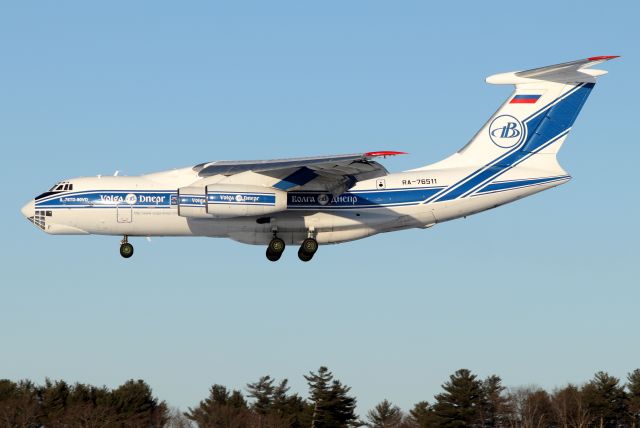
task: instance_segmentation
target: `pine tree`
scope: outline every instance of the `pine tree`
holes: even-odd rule
[[[189,408],[188,412],[185,412],[185,416],[196,423],[199,428],[245,428],[249,426],[250,414],[245,400],[240,391],[229,392],[225,386],[215,384],[211,387],[209,397],[199,403],[195,409]]]
[[[503,394],[506,388],[502,385],[502,381],[500,377],[496,375],[491,375],[482,382],[481,418],[483,427],[492,427],[501,426],[505,420],[504,413],[506,400]]]
[[[63,425],[67,401],[70,394],[70,389],[66,382],[62,381],[52,382],[48,377],[45,381],[45,385],[39,388],[39,398],[41,413],[41,420],[44,426],[58,426]]]
[[[468,369],[460,369],[450,376],[450,380],[441,386],[446,391],[435,396],[436,402],[434,406],[434,413],[438,426],[449,428],[458,428],[475,426],[480,424],[482,397],[482,384]]]
[[[272,397],[272,408],[279,412],[285,412],[286,407],[290,397],[288,393],[290,389],[288,385],[288,379],[283,379],[278,385],[274,387]]]
[[[317,373],[310,372],[305,378],[308,383],[310,391],[310,401],[313,406],[313,410],[311,428],[342,428],[358,426],[358,418],[355,413],[356,403],[356,399],[349,395],[350,388],[344,385],[339,381],[334,379],[332,373],[324,366],[319,368]]]
[[[325,420],[328,416],[326,415],[327,411],[326,407],[328,407],[330,383],[334,377],[327,367],[321,366],[317,373],[310,372],[308,376],[304,376],[309,386],[309,397],[314,407],[313,412],[311,428],[323,428],[327,426]]]
[[[640,426],[640,369],[637,369],[627,375],[628,382],[626,386],[628,391],[627,400],[627,405],[630,416],[631,423],[633,428],[636,428]]]
[[[623,422],[624,415],[626,414],[626,394],[623,387],[619,383],[620,380],[602,371],[595,374],[594,378],[590,382],[584,386],[583,391],[584,397],[590,412],[596,419],[598,428],[612,428]]]
[[[285,379],[276,384],[274,379],[269,376],[263,376],[256,382],[247,385],[248,395],[253,401],[251,408],[255,413],[255,426],[262,428],[277,428],[281,427],[294,428],[308,427],[310,423],[310,406],[297,394],[289,395],[288,379]]]
[[[416,404],[415,404],[413,409],[409,413],[407,420],[410,426],[414,426],[418,428],[432,428],[436,426],[434,412],[433,407],[426,401],[422,401]]]
[[[376,405],[374,409],[370,410],[367,414],[368,421],[367,426],[371,428],[393,428],[397,427],[401,424],[403,417],[400,408],[394,405],[386,399]]]
[[[273,384],[274,380],[268,375],[267,376],[263,376],[256,382],[247,384],[248,396],[253,399],[252,409],[261,415],[266,415],[270,409],[273,402],[274,388]]]
[[[67,411],[65,417],[66,426],[73,427],[79,426],[88,427],[103,427],[115,425],[121,419],[112,406],[111,391],[104,386],[99,388],[94,386],[77,383],[71,388],[67,401]]]
[[[142,380],[129,380],[111,392],[110,396],[111,406],[121,419],[126,421],[132,427],[162,427],[167,420],[168,410],[166,403],[160,402],[152,395],[152,391],[149,385]]]

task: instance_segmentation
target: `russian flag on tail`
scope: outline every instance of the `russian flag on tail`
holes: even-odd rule
[[[510,104],[532,104],[536,103],[541,96],[542,95],[529,94],[525,94],[527,95],[516,95],[511,99]]]

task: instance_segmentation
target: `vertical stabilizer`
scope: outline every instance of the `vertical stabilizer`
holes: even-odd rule
[[[595,84],[597,76],[604,75],[606,71],[587,68],[617,57],[613,56],[600,56],[586,59],[523,71],[503,73],[490,76],[485,80],[492,84],[514,84],[515,90],[468,143],[455,154],[443,161],[428,167],[448,167],[482,165],[498,160],[502,162],[514,162],[520,157],[514,153],[557,153],[561,145]]]
[[[527,161],[527,167],[537,170],[541,176],[568,175],[557,162],[556,155],[563,143],[595,84],[597,77],[607,72],[587,68],[617,57],[613,56],[600,56],[535,69],[492,75],[486,79],[489,84],[515,84],[514,91],[466,146],[453,155],[437,163],[419,169],[467,168],[472,172],[440,195],[435,201],[443,201],[467,196],[508,171],[514,172],[522,162]]]

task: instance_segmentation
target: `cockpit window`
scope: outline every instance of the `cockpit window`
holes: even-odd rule
[[[50,190],[36,197],[36,200],[58,193],[65,191],[73,190],[73,184],[68,182],[60,182],[52,186]]]
[[[68,182],[59,182],[50,188],[49,192],[57,192],[62,191],[73,190],[73,184]]]

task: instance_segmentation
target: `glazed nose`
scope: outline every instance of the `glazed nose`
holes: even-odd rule
[[[35,212],[35,203],[33,199],[26,204],[22,207],[21,212],[22,213],[24,217],[29,218],[34,216]]]

